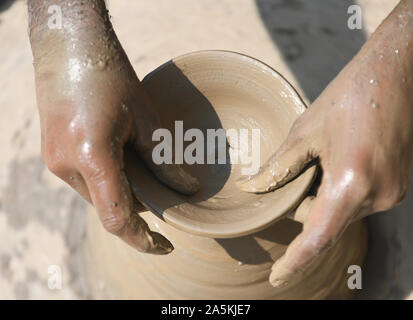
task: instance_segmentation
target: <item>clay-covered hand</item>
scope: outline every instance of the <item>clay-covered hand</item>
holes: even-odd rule
[[[153,148],[152,135],[153,130],[160,127],[159,118],[143,89],[110,24],[103,1],[87,1],[75,8],[66,6],[68,2],[61,1],[62,9],[67,19],[62,29],[50,29],[42,24],[42,6],[29,8],[32,20],[30,35],[34,58],[36,89],[41,126],[42,154],[44,160],[51,171],[69,184],[85,199],[93,203],[106,230],[118,236],[130,245],[143,252],[158,254],[169,253],[173,248],[172,244],[160,234],[152,231],[138,213],[143,207],[133,198],[124,167],[124,150],[136,149],[147,165],[161,181],[183,194],[192,194],[198,190],[198,181],[187,173],[178,165],[164,166],[155,165],[152,161],[151,153]]]
[[[399,6],[376,32],[357,55],[328,86],[321,95],[294,124],[286,140],[274,155],[253,179],[239,181],[239,187],[245,191],[268,192],[280,187],[292,179],[313,159],[318,158],[323,172],[321,183],[316,197],[306,199],[295,212],[294,218],[303,223],[303,231],[289,246],[285,254],[274,264],[269,281],[275,286],[284,286],[294,277],[302,273],[318,255],[333,245],[350,223],[375,212],[387,210],[400,203],[407,193],[413,153],[413,56],[412,25],[413,7],[412,2],[402,2]]]

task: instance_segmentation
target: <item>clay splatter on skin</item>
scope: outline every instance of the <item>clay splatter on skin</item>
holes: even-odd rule
[[[372,100],[371,99],[370,104],[373,109],[378,109],[379,107],[379,105],[376,101]]]

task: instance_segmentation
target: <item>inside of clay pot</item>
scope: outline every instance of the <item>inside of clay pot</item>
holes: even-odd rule
[[[240,134],[242,128],[248,132],[248,151],[251,156],[252,129],[260,129],[260,165],[264,164],[277,149],[286,137],[293,122],[305,109],[305,105],[292,87],[282,76],[266,65],[252,58],[237,53],[222,51],[204,51],[189,54],[176,58],[164,64],[151,73],[143,80],[143,84],[159,111],[164,128],[168,128],[174,137],[176,121],[182,121],[183,133],[192,128],[199,128],[206,138],[208,129],[232,129]],[[243,192],[236,187],[235,182],[242,174],[242,168],[251,167],[244,164],[230,163],[230,148],[242,148],[228,139],[224,164],[207,164],[207,142],[204,143],[204,164],[184,164],[185,169],[200,180],[201,189],[194,196],[186,196],[175,192],[157,180],[136,155],[128,155],[128,174],[135,196],[150,210],[158,215],[168,223],[184,231],[208,237],[221,238],[234,237],[249,234],[262,229],[293,210],[306,194],[315,176],[315,168],[311,167],[298,177],[278,190],[265,194],[255,194]],[[192,141],[184,141],[184,150],[187,145]]]

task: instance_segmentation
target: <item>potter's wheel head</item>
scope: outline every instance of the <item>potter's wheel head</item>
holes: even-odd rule
[[[267,194],[253,194],[240,191],[234,182],[243,175],[242,169],[249,168],[251,164],[234,164],[234,157],[229,164],[230,153],[235,150],[251,156],[252,129],[260,129],[260,144],[259,159],[260,165],[265,163],[286,137],[294,121],[306,108],[304,104],[296,92],[282,76],[266,65],[254,59],[237,53],[221,51],[204,51],[189,54],[176,58],[166,63],[151,73],[143,80],[143,84],[159,111],[163,127],[169,129],[174,140],[176,121],[182,121],[184,135],[188,129],[197,128],[204,134],[204,162],[207,163],[208,152],[207,145],[208,129],[231,129],[238,134],[238,142],[245,140],[240,144],[229,139],[225,149],[226,164],[218,164],[219,157],[217,153],[215,164],[184,164],[185,169],[200,180],[201,190],[193,196],[181,195],[162,184],[149,172],[138,158],[133,158],[133,169],[127,171],[135,195],[147,208],[175,227],[184,231],[208,237],[221,238],[234,237],[249,234],[264,228],[293,210],[306,194],[314,178],[315,168],[310,168],[297,178],[283,187]],[[249,138],[242,138],[242,128]],[[184,151],[191,141],[184,141]]]

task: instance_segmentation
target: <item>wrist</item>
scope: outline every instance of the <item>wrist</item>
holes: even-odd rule
[[[57,0],[28,0],[29,32],[30,37],[35,36],[39,33],[50,30],[59,30],[63,32],[73,33],[82,28],[97,28],[110,29],[111,25],[107,9],[106,8],[104,0],[87,0],[79,1]],[[51,20],[55,14],[55,16],[61,13],[61,26],[50,26]]]
[[[35,61],[41,56],[46,55],[50,52],[54,54],[60,54],[65,50],[87,48],[87,44],[90,44],[97,39],[103,39],[110,41],[115,37],[104,0],[88,0],[78,1],[56,0],[28,0],[29,30],[29,36],[33,54]]]
[[[392,12],[381,24],[359,52],[353,61],[351,70],[358,78],[358,84],[368,83],[373,85],[363,86],[363,90],[377,90],[383,87],[382,85],[388,86],[403,82],[403,87],[412,85],[413,65],[413,0],[400,1],[400,3]]]
[[[413,74],[413,0],[402,0],[395,8],[393,11],[379,27],[373,36],[371,40],[374,53],[378,56],[379,60],[384,62],[381,64],[388,64],[394,67],[397,75],[401,76],[402,74],[409,75]]]
[[[105,68],[108,64],[117,65],[118,67],[125,66],[125,62],[130,65],[113,29],[104,0],[88,0],[78,1],[56,0],[28,0],[29,10],[29,34],[34,60],[34,68],[41,73],[45,70],[49,72],[63,72],[67,69],[70,62],[74,62],[86,72]],[[47,9],[52,5],[57,5],[62,15],[61,28],[50,28],[48,24],[51,15]]]

